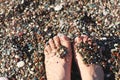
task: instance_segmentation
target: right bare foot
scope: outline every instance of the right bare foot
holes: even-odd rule
[[[55,36],[54,38],[49,40],[49,44],[45,46],[44,52],[45,54],[45,64],[46,72],[47,80],[71,80],[71,67],[72,55],[71,46],[69,38],[63,35],[59,36]],[[66,47],[67,50],[67,54],[62,58],[56,55],[57,52],[61,45],[65,47]]]
[[[80,70],[80,75],[81,73],[82,80],[104,80],[104,73],[101,66],[100,66],[93,64],[89,64],[89,66],[84,63],[83,60],[83,56],[82,58],[81,54],[78,53],[76,47],[76,46],[82,42],[84,43],[88,41],[88,42],[90,45],[92,40],[89,38],[87,37],[89,36],[83,35],[82,36],[75,38],[74,44],[75,56],[76,61]]]

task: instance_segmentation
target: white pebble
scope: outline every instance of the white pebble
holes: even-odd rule
[[[111,52],[113,52],[117,51],[117,49],[111,49]]]
[[[24,2],[24,0],[22,0],[21,3],[22,5]]]
[[[5,77],[0,77],[0,80],[9,80]]]
[[[21,58],[17,55],[15,55],[15,58]]]
[[[63,6],[62,5],[58,5],[54,7],[54,10],[57,11],[61,10]]]
[[[109,10],[105,10],[104,8],[103,13],[103,15],[105,15],[109,14]]]
[[[25,65],[24,61],[19,61],[17,64],[18,69],[19,68],[24,66]]]
[[[0,9],[0,14],[4,14],[5,12],[5,10],[4,9]]]
[[[114,47],[118,47],[118,46],[117,42],[115,45],[114,43]]]
[[[29,74],[34,74],[34,72],[32,71],[28,71],[31,73]]]
[[[103,37],[99,39],[103,40],[107,40],[107,38],[105,37]]]

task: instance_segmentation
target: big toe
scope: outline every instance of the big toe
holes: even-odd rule
[[[58,37],[59,35],[61,45],[62,45],[68,48],[71,48],[70,41],[70,39],[66,36],[62,34],[58,34]]]
[[[65,59],[69,60],[70,62],[72,57],[72,52],[70,40],[68,37],[62,34],[60,34],[58,35],[60,40],[60,44],[66,48],[67,53],[65,57]]]
[[[44,50],[45,52],[45,63],[46,75],[48,80],[70,80],[71,66],[72,59],[71,50],[71,46],[70,41],[68,37],[64,35],[60,35],[56,36],[49,40],[47,45],[46,45]],[[50,73],[52,72],[53,74]]]

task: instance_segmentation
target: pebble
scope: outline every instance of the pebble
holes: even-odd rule
[[[114,47],[118,47],[118,44],[114,44]]]
[[[21,57],[19,55],[15,55],[15,59],[16,57],[17,59]]]
[[[107,38],[105,37],[101,37],[100,40],[107,40]]]
[[[108,13],[109,15],[109,10],[107,9],[103,9],[103,14],[105,17]]]
[[[5,10],[4,9],[0,9],[0,14],[4,14],[5,12]]]
[[[118,51],[117,49],[111,49],[111,51],[112,53]]]
[[[55,11],[59,11],[64,7],[61,5],[56,5],[54,8]]]
[[[8,80],[8,78],[4,77],[0,77],[0,80]]]
[[[34,74],[34,72],[32,71],[28,71],[31,73],[29,74]]]
[[[20,61],[17,63],[17,67],[20,68],[24,66],[25,64],[25,62],[24,61]]]

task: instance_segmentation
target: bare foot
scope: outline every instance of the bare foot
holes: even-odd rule
[[[80,70],[80,75],[81,73],[82,80],[104,80],[104,73],[101,66],[100,66],[93,64],[89,64],[89,66],[87,65],[83,62],[83,58],[82,58],[81,54],[78,53],[76,49],[76,47],[79,43],[83,42],[84,43],[88,42],[90,45],[92,42],[93,41],[89,38],[87,37],[89,36],[83,35],[82,36],[75,38],[74,44],[75,56],[76,61]]]
[[[58,35],[60,36],[55,36],[54,38],[49,40],[49,44],[45,46],[44,52],[45,54],[45,65],[47,80],[72,80],[70,79],[71,77],[71,67],[72,55],[71,46],[69,38],[64,35]],[[62,59],[61,57],[57,55],[58,49],[59,49],[61,45],[65,47],[66,47],[67,51],[67,55],[65,55]]]

